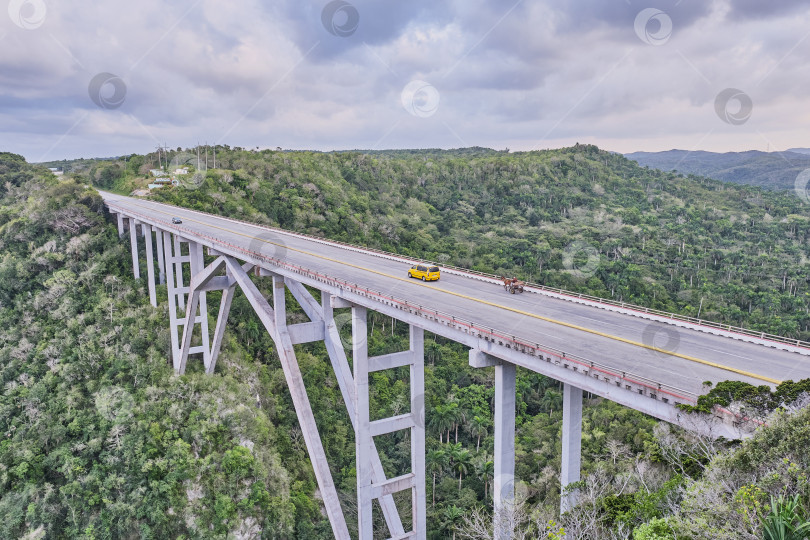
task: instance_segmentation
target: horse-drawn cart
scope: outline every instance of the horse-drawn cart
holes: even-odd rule
[[[500,278],[503,281],[504,289],[511,294],[520,293],[524,292],[525,282],[521,281],[516,278],[507,278],[501,275]]]

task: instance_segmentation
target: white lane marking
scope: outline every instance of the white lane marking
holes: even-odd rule
[[[738,358],[752,360],[752,358],[747,356],[743,356],[731,353],[726,351],[714,349],[709,347],[704,347],[705,349],[718,353],[736,357]]]

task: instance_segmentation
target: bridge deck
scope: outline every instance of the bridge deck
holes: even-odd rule
[[[797,380],[810,377],[810,351],[800,353],[781,350],[759,344],[711,334],[561,300],[546,295],[529,293],[510,295],[500,285],[486,282],[472,276],[444,273],[440,281],[425,283],[407,278],[409,264],[282,232],[189,210],[138,199],[103,193],[105,200],[135,213],[148,215],[165,223],[175,216],[183,220],[181,227],[266,255],[283,259],[330,276],[362,284],[377,291],[461,318],[582,359],[594,361],[620,372],[632,373],[691,393],[700,394],[702,381],[742,380],[754,384],[770,384],[789,379]],[[670,352],[651,349],[650,345]]]

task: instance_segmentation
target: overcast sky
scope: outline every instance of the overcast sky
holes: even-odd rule
[[[160,144],[187,147],[206,142],[248,147],[325,150],[483,146],[519,150],[554,148],[582,142],[621,152],[678,148],[723,151],[809,147],[810,7],[800,0],[533,0],[513,1],[341,0],[312,2],[305,0],[216,0],[79,2],[75,0],[6,0],[8,13],[0,13],[0,150],[21,153],[31,161],[144,153]]]

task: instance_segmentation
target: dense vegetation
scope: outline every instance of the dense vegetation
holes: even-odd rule
[[[803,171],[810,168],[810,156],[807,149],[793,149],[782,152],[770,152],[754,151],[719,153],[700,151],[674,150],[659,152],[637,152],[624,155],[630,159],[635,160],[643,166],[669,171],[676,170],[680,172],[705,176],[728,182],[751,185],[771,190],[793,190],[797,176]]]
[[[0,155],[0,375],[4,389],[0,404],[0,537],[143,538],[331,538],[274,346],[243,297],[237,295],[216,375],[206,377],[196,361],[182,378],[170,374],[165,304],[149,307],[142,282],[132,280],[127,240],[120,241],[89,183],[126,192],[145,183],[144,173],[157,164],[157,155],[88,163],[60,181],[11,154]],[[218,147],[217,168],[197,173],[179,188],[164,188],[153,196],[169,202],[483,270],[511,272],[533,280],[694,315],[703,298],[701,315],[807,338],[807,220],[798,200],[783,195],[643,169],[621,157],[582,146],[556,151],[514,155],[487,150],[330,154],[250,151]],[[527,537],[559,535],[560,525],[577,538],[758,538],[772,495],[797,496],[807,505],[807,413],[786,415],[739,448],[695,438],[614,403],[589,398],[583,418],[583,510],[551,524],[558,510],[561,396],[557,382],[519,370],[517,431],[518,521]],[[465,348],[428,335],[426,353],[430,538],[473,537],[488,526],[492,476],[492,372],[468,368]],[[351,426],[321,343],[296,349],[336,483],[350,515],[354,500],[354,445]],[[396,414],[406,405],[407,374],[382,372],[372,378],[372,407],[380,417]],[[404,347],[406,327],[378,314],[370,314],[370,353],[379,354]],[[388,474],[407,470],[409,443],[400,436],[378,439]],[[594,270],[575,256],[577,273],[564,267],[563,250],[578,240],[592,244],[601,256]]]
[[[791,193],[778,193],[642,168],[619,155],[582,145],[562,150],[513,154],[486,150],[365,153],[257,152],[217,147],[217,168],[197,173],[181,187],[155,191],[153,198],[216,213],[239,215],[250,220],[493,273],[510,273],[536,282],[797,338],[810,339],[810,261],[807,257],[810,223],[807,206]],[[83,173],[102,187],[126,191],[146,184],[138,176],[159,163],[156,154],[94,164]],[[168,158],[192,154],[173,152]]]

